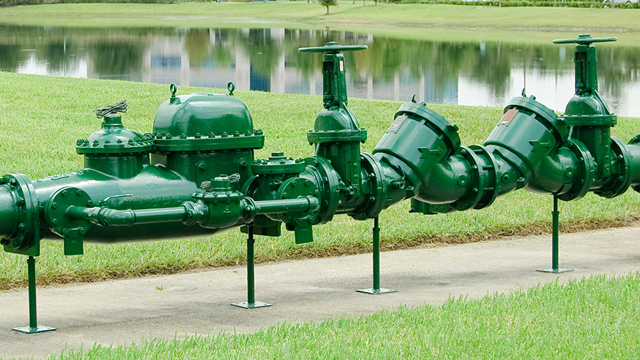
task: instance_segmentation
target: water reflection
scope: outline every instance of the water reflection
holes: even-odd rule
[[[321,56],[297,53],[298,47],[323,45],[330,40],[345,44],[367,44],[368,50],[348,54],[348,89],[351,97],[409,101],[415,93],[417,99],[429,102],[473,105],[502,106],[525,87],[528,94],[535,94],[540,101],[557,110],[562,110],[573,93],[573,46],[512,44],[476,42],[439,42],[391,39],[347,32],[276,29],[199,29],[177,28],[131,29],[89,29],[0,26],[0,69],[8,71],[65,76],[115,79],[224,88],[228,81],[234,81],[237,89],[310,94],[322,93]],[[600,92],[615,112],[621,115],[640,116],[640,105],[633,100],[639,97],[640,48],[607,45],[598,46]]]

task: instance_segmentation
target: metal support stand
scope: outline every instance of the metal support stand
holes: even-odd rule
[[[559,268],[559,218],[558,203],[558,199],[556,195],[553,196],[552,226],[552,268],[536,270],[540,272],[555,273],[555,274],[560,273],[573,271],[573,269],[567,268]]]
[[[355,290],[358,292],[370,294],[374,295],[387,293],[391,293],[396,292],[396,290],[390,289],[380,288],[380,246],[379,248],[380,237],[379,218],[375,216],[374,220],[373,235],[373,288]]]
[[[23,333],[28,333],[30,334],[42,332],[52,331],[56,330],[55,328],[39,325],[38,326],[37,319],[36,290],[36,275],[35,264],[36,260],[33,256],[29,256],[27,261],[28,267],[28,275],[29,297],[29,326],[13,328],[13,330]]]
[[[232,303],[231,305],[247,309],[251,309],[271,306],[271,304],[266,303],[258,301],[255,301],[255,291],[254,284],[255,286],[254,269],[254,245],[255,241],[253,236],[254,230],[253,226],[248,226],[247,253],[247,275],[248,297],[248,301],[244,302]]]

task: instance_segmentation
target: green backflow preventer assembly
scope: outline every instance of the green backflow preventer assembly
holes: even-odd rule
[[[508,102],[502,117],[484,145],[462,146],[456,127],[422,103],[408,102],[399,108],[391,125],[372,153],[362,153],[360,146],[368,137],[347,105],[344,51],[361,50],[367,46],[342,46],[332,42],[323,47],[301,48],[301,52],[323,52],[324,106],[307,138],[315,148],[315,156],[296,160],[277,152],[267,159],[254,160],[254,150],[263,147],[265,134],[255,128],[247,106],[233,95],[233,85],[229,84],[229,95],[197,94],[176,96],[176,87],[171,85],[171,97],[159,107],[151,135],[124,128],[120,113],[127,110],[124,102],[95,111],[103,118],[102,129],[75,144],[78,153],[84,155],[85,169],[32,181],[23,174],[9,174],[0,179],[0,238],[5,251],[28,256],[30,325],[16,330],[31,333],[54,329],[37,324],[35,289],[35,257],[39,255],[41,239],[63,240],[65,256],[82,254],[84,242],[112,243],[202,236],[237,227],[248,234],[248,302],[233,304],[247,309],[269,305],[255,300],[253,288],[253,235],[280,236],[282,224],[295,234],[296,244],[313,241],[313,226],[329,222],[336,214],[346,214],[358,220],[374,219],[374,287],[361,291],[378,294],[394,290],[380,288],[378,214],[391,205],[410,198],[412,212],[435,214],[488,207],[500,195],[522,188],[554,196],[553,272],[559,272],[557,256],[557,200],[578,200],[590,191],[609,199],[623,193],[631,186],[640,192],[640,136],[627,144],[609,134],[617,119],[598,94],[595,42],[612,41],[616,38],[593,38],[585,34],[575,39],[554,41],[558,43],[575,43],[575,94],[566,107],[565,115],[559,116],[530,96],[517,97]]]

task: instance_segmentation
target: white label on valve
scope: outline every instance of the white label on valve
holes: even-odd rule
[[[344,62],[342,60],[339,62],[339,66],[340,72],[344,72]]]

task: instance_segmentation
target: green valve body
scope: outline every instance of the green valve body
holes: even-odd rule
[[[340,177],[341,183],[340,191],[350,196],[351,200],[359,198],[361,194],[361,158],[360,145],[367,140],[367,130],[361,129],[354,113],[349,109],[345,76],[346,72],[344,55],[340,51],[363,50],[367,46],[342,46],[330,41],[326,46],[313,48],[301,48],[300,52],[323,52],[323,96],[324,108],[318,115],[315,122],[314,130],[308,133],[308,142],[316,146],[316,156],[326,159],[332,164],[334,169]]]
[[[640,136],[626,144],[608,134],[616,119],[598,96],[593,42],[605,41],[583,36],[577,39],[557,41],[576,43],[576,93],[561,117],[531,97],[516,97],[505,106],[504,114],[483,145],[462,146],[457,127],[422,103],[409,102],[401,106],[388,130],[370,155],[359,150],[368,135],[348,106],[343,51],[365,49],[361,46],[343,46],[333,43],[300,51],[323,52],[324,105],[306,139],[315,146],[315,156],[295,160],[277,152],[267,159],[254,160],[254,150],[264,146],[263,132],[253,128],[253,120],[245,104],[234,96],[231,83],[228,95],[198,94],[176,96],[176,87],[171,86],[171,97],[159,107],[151,135],[125,129],[121,118],[122,105],[99,109],[103,128],[75,144],[77,152],[85,157],[85,169],[33,181],[21,174],[9,174],[0,179],[0,235],[5,251],[37,257],[41,239],[64,239],[65,255],[81,254],[84,242],[114,243],[200,236],[238,227],[249,233],[249,225],[256,235],[280,236],[282,224],[295,234],[296,244],[313,241],[313,226],[331,221],[336,215],[345,214],[357,219],[376,218],[384,208],[410,198],[412,211],[428,215],[488,207],[501,195],[522,188],[538,193],[552,194],[565,201],[579,199],[590,191],[605,197],[615,197],[631,187],[640,191]]]
[[[154,164],[162,165],[177,172],[198,185],[221,175],[233,176],[232,188],[238,190],[243,183],[251,177],[250,166],[253,161],[253,151],[264,146],[264,136],[261,130],[254,130],[251,115],[245,104],[232,95],[194,94],[187,96],[173,96],[159,107],[154,124],[155,151],[151,158]]]
[[[201,185],[210,186],[211,181],[218,176],[228,176],[229,188],[216,194],[216,200],[200,206],[214,208],[210,203],[233,202],[241,185],[252,176],[250,166],[253,160],[253,150],[262,147],[265,139],[260,130],[254,130],[250,114],[244,103],[231,95],[198,94],[176,97],[172,87],[172,97],[159,108],[154,127],[154,134],[142,134],[124,128],[120,115],[113,113],[104,115],[102,129],[85,139],[78,140],[76,150],[85,157],[85,169],[33,181],[19,174],[5,176],[0,187],[0,234],[5,251],[31,255],[39,255],[39,239],[64,239],[66,254],[82,254],[82,242],[112,243],[189,237],[211,234],[237,224],[244,224],[244,212],[236,214],[234,218],[211,226],[211,222],[202,226],[194,226],[184,214],[166,223],[142,222],[142,214],[136,214],[137,220],[128,226],[97,226],[84,219],[69,219],[68,207],[81,207],[120,211],[177,208],[186,208],[184,202],[202,202],[211,198],[198,193]],[[226,203],[217,219],[227,210]],[[112,211],[114,217],[121,214]],[[115,225],[118,219],[110,219]]]
[[[587,35],[581,35],[578,39],[554,41],[558,43],[573,42],[577,44],[575,54],[575,94],[566,107],[563,118],[566,124],[572,127],[572,138],[582,142],[590,152],[596,165],[595,171],[597,179],[606,179],[611,175],[612,155],[610,150],[611,144],[610,128],[616,124],[618,118],[611,113],[605,101],[601,99],[598,93],[596,50],[592,42],[615,41],[615,38],[595,39]]]

